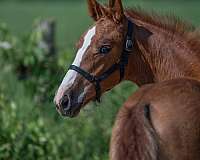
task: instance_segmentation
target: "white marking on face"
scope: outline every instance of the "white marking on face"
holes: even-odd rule
[[[91,43],[92,39],[94,36],[96,32],[96,28],[94,25],[94,27],[90,29],[87,33],[84,38],[84,41],[82,46],[78,51],[74,61],[73,64],[74,65],[78,67],[80,67],[81,62],[83,57]],[[69,70],[63,80],[61,84],[61,86],[69,86],[73,84],[75,80],[78,73],[77,72],[73,70]]]

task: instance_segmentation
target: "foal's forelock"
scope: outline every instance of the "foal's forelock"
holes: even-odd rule
[[[73,64],[74,65],[78,67],[80,67],[83,57],[87,50],[90,46],[92,41],[92,39],[95,35],[96,31],[96,26],[95,26],[90,29],[89,29],[84,38],[84,41],[81,48],[79,49],[77,53],[74,61]],[[63,80],[61,86],[71,86],[74,82],[76,79],[78,73],[73,70],[69,70]]]

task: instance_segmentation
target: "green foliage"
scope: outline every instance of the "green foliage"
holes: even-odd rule
[[[114,96],[109,95],[104,101],[101,108],[93,105],[88,106],[87,110],[83,111],[79,117],[75,119],[61,119],[52,106],[48,104],[44,104],[45,108],[33,103],[31,96],[27,94],[26,89],[23,83],[17,80],[15,75],[9,70],[4,69],[0,74],[0,118],[0,159],[51,159],[82,160],[104,160],[108,159],[108,152],[109,140],[112,126],[114,117],[119,106],[128,94],[128,92],[123,95],[118,94],[123,90],[130,90],[128,83],[122,87],[112,91]],[[115,99],[120,97],[121,101],[116,102]]]
[[[49,159],[58,160],[62,159],[71,160],[104,160],[108,159],[109,142],[113,120],[118,109],[129,94],[133,89],[130,84],[125,84],[113,90],[111,94],[107,94],[103,102],[100,107],[91,104],[85,108],[77,119],[62,119],[56,111],[52,103],[55,88],[59,83],[66,67],[69,65],[73,57],[72,50],[67,50],[60,52],[59,57],[53,56],[47,56],[46,52],[37,45],[41,40],[40,31],[34,29],[28,34],[21,38],[17,38],[11,34],[6,25],[2,24],[0,27],[0,65],[1,69],[0,76],[0,147],[0,159],[11,159],[15,160],[22,159]],[[123,89],[127,91],[121,95]],[[117,98],[121,100],[116,101]]]
[[[18,39],[10,34],[5,24],[1,24],[0,27],[0,58],[2,59],[2,63],[8,67],[12,68],[12,69],[17,75],[19,79],[24,80],[25,85],[29,91],[29,93],[33,93],[32,96],[39,102],[43,100],[48,98],[49,96],[53,97],[54,91],[55,83],[58,83],[61,74],[63,70],[58,64],[57,57],[53,56],[49,56],[46,49],[39,46],[39,44],[41,41],[41,37],[42,32],[38,30],[33,30],[28,34],[24,36],[20,39]],[[53,95],[47,94],[46,96],[46,92],[50,93]],[[49,78],[53,76],[53,80]]]

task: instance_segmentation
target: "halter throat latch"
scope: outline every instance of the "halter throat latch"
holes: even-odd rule
[[[99,76],[98,77],[91,74],[81,68],[74,65],[70,65],[69,70],[73,70],[75,71],[81,75],[91,83],[95,86],[96,94],[96,98],[95,98],[97,102],[100,102],[100,98],[102,93],[101,88],[101,87],[100,83],[104,80],[106,79],[117,70],[119,70],[120,74],[120,82],[124,79],[125,73],[125,68],[128,64],[128,58],[130,54],[133,50],[133,47],[134,45],[132,37],[133,37],[133,24],[129,19],[128,21],[128,28],[126,38],[124,42],[123,52],[121,56],[120,60],[118,63],[114,64],[107,70],[101,75]]]

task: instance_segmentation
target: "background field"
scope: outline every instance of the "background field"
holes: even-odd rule
[[[17,0],[3,1],[0,2],[0,41],[8,41],[14,46],[13,49],[7,50],[0,49],[0,65],[1,69],[0,74],[0,159],[55,159],[78,160],[107,160],[108,156],[109,140],[114,119],[117,111],[122,104],[126,99],[137,87],[127,82],[124,83],[105,95],[101,104],[97,105],[91,103],[83,110],[78,118],[74,119],[62,119],[55,110],[53,102],[52,104],[54,93],[73,58],[75,52],[74,45],[81,35],[92,23],[91,19],[87,15],[87,9],[85,1],[66,1],[21,1]],[[123,0],[126,7],[139,6],[149,11],[154,10],[162,14],[169,13],[175,14],[197,26],[200,24],[200,1],[196,0],[189,1],[181,0],[168,1],[142,0]],[[39,18],[44,19],[50,17],[54,18],[57,24],[56,39],[57,49],[58,53],[56,57],[50,58],[46,57],[35,45],[35,41],[33,29],[34,21]],[[22,64],[30,70],[27,79],[19,79],[19,68]],[[41,53],[43,57],[39,55]]]
[[[65,1],[61,1],[57,2],[50,1],[50,2],[43,1],[43,2],[38,1],[34,2],[28,2],[24,1],[20,2],[9,2],[5,1],[0,4],[0,21],[8,23],[10,28],[15,34],[20,35],[24,33],[29,31],[34,20],[39,17],[44,18],[48,17],[52,17],[56,19],[57,23],[57,35],[58,45],[61,45],[63,47],[73,48],[74,42],[78,39],[82,32],[86,30],[87,28],[92,22],[90,18],[87,13],[87,8],[86,4],[84,0],[75,2],[70,0]],[[199,8],[200,2],[197,0],[187,1],[183,0],[157,1],[152,0],[148,1],[140,0],[124,0],[124,4],[128,7],[135,6],[139,6],[149,11],[154,10],[158,11],[162,13],[171,13],[181,17],[182,18],[189,21],[194,24],[198,25],[200,21],[199,12]]]

